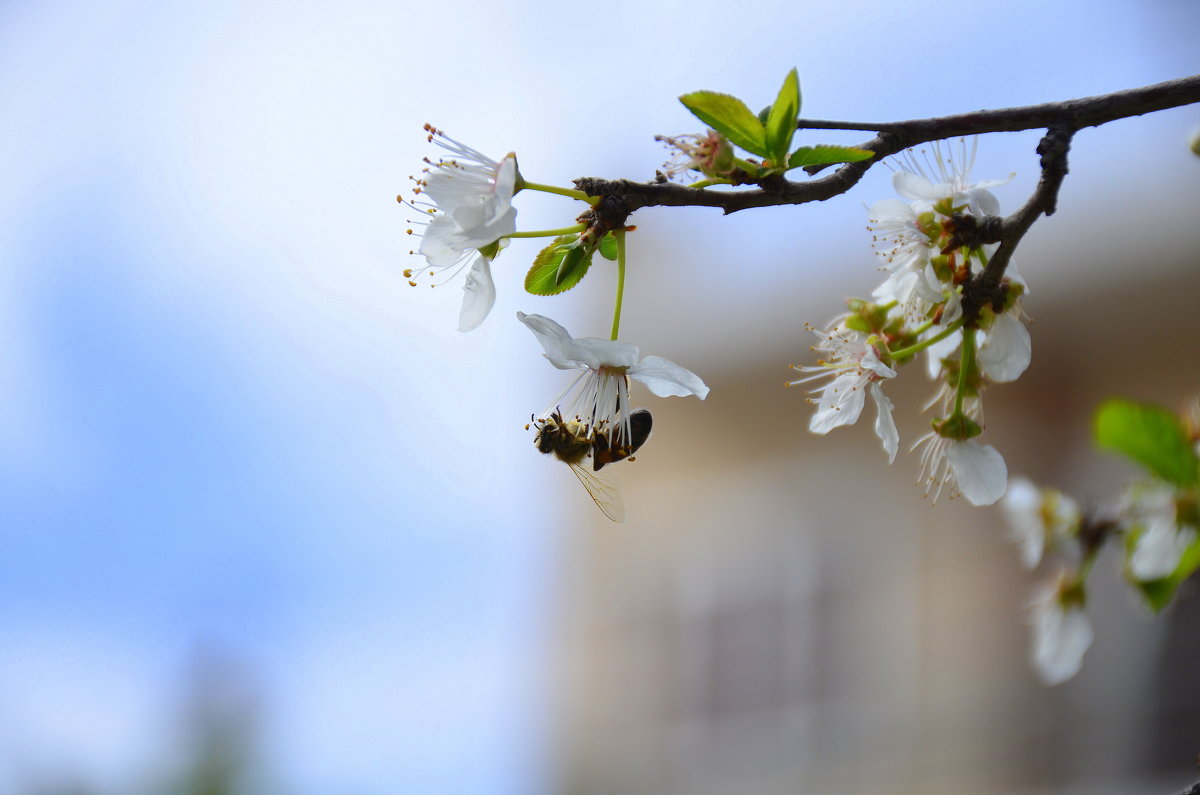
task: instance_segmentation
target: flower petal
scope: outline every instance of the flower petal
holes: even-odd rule
[[[704,400],[710,390],[698,375],[660,356],[651,355],[644,358],[627,372],[630,377],[641,382],[654,394],[661,397],[694,395]]]
[[[495,302],[496,292],[490,269],[490,262],[487,257],[477,254],[474,262],[464,282],[464,297],[459,319],[459,331],[470,331],[478,327],[488,315]]]
[[[1024,324],[1010,314],[1003,314],[996,318],[978,352],[978,360],[985,374],[994,382],[1003,383],[1014,381],[1027,369],[1031,360],[1031,337]]]
[[[571,342],[572,338],[566,329],[551,319],[544,316],[535,314],[530,315],[517,311],[517,318],[533,332],[543,347],[546,357],[557,369],[572,369],[576,367],[575,362],[566,358],[563,350],[565,344]]]
[[[1011,480],[1001,505],[1007,519],[1010,530],[1009,537],[1018,544],[1022,562],[1025,568],[1032,570],[1039,564],[1043,555],[1047,531],[1042,516],[1043,497],[1041,491],[1030,481],[1023,477],[1016,477]]]
[[[898,193],[908,199],[936,202],[945,197],[944,185],[934,185],[926,179],[910,172],[901,170],[896,172],[893,176],[893,186]]]
[[[626,368],[632,367],[638,362],[638,346],[622,342],[591,337],[572,339],[563,345],[564,356],[584,366],[594,369],[603,367]]]
[[[1005,493],[1007,486],[1007,468],[1002,455],[991,445],[983,445],[973,440],[957,441],[950,445],[946,455],[961,492],[966,499],[977,506],[994,504]]]
[[[1047,685],[1057,685],[1073,677],[1081,668],[1084,654],[1092,643],[1094,634],[1086,614],[1079,607],[1063,608],[1056,593],[1036,607],[1033,630],[1034,636],[1029,659],[1041,681]]]
[[[893,416],[894,404],[884,393],[879,383],[873,382],[867,387],[876,405],[877,413],[875,427],[875,432],[882,444],[885,451],[888,455],[889,464],[893,463],[898,450],[899,436]]]
[[[1177,529],[1174,515],[1161,514],[1151,518],[1138,538],[1134,549],[1129,561],[1130,571],[1135,579],[1144,582],[1167,577],[1175,571],[1184,552],[1196,537],[1195,531],[1187,527]]]
[[[810,431],[817,434],[825,434],[837,427],[854,424],[861,414],[866,398],[861,387],[862,378],[854,371],[847,371],[822,387],[817,409],[810,420]]]

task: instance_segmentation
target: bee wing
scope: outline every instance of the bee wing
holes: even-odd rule
[[[621,523],[625,522],[625,508],[619,487],[615,484],[599,477],[589,471],[581,463],[570,463],[570,468],[606,517],[615,522]]]

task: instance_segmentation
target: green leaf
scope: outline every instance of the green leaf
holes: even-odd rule
[[[1156,612],[1160,611],[1170,602],[1179,586],[1200,567],[1200,536],[1185,550],[1175,571],[1167,577],[1148,582],[1142,582],[1136,583],[1152,609]]]
[[[572,288],[581,281],[590,266],[594,248],[581,244],[577,234],[561,236],[539,252],[525,278],[525,290],[531,294],[547,296],[560,294]]]
[[[751,153],[765,157],[769,156],[766,144],[766,135],[762,124],[742,101],[730,95],[707,91],[698,91],[681,96],[680,101],[698,118],[713,129],[725,136],[729,141]]]
[[[1099,446],[1125,455],[1167,482],[1182,486],[1196,485],[1198,477],[1198,463],[1186,432],[1177,417],[1168,410],[1160,406],[1123,399],[1111,399],[1100,406],[1094,418],[1094,439]]]
[[[868,150],[851,147],[824,145],[807,147],[800,147],[791,154],[787,164],[789,169],[802,167],[840,163],[855,162],[870,159],[875,154]]]
[[[772,164],[778,167],[787,162],[790,145],[795,132],[800,110],[801,99],[797,69],[793,67],[787,75],[774,103],[771,107],[765,124],[766,142]]]
[[[601,240],[598,247],[599,253],[606,259],[614,261],[618,258],[618,247],[616,237],[609,231]]]

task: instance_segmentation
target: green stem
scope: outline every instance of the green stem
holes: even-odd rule
[[[521,187],[525,189],[530,189],[553,194],[560,195],[594,204],[598,198],[592,197],[580,190],[560,187],[551,185],[523,181]]]
[[[724,184],[732,184],[731,180],[724,178],[710,178],[696,181],[688,185],[689,188],[705,188],[713,185]]]
[[[964,328],[961,349],[961,355],[954,409],[954,415],[961,415],[970,373],[974,366],[975,352],[975,342],[976,328]]]
[[[559,229],[515,232],[504,236],[507,238],[525,238],[548,237],[570,234],[581,232],[587,229],[587,224],[580,223],[569,227],[564,227]]]
[[[618,339],[619,328],[623,302],[623,297],[626,269],[626,258],[625,229],[613,230],[613,234],[617,244],[617,286],[611,337],[614,341]]]
[[[952,323],[936,335],[906,348],[894,351],[888,351],[892,358],[906,358],[927,348],[949,336],[963,326],[961,318]]]

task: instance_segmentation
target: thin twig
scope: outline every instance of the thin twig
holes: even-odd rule
[[[648,206],[704,206],[720,208],[727,213],[758,207],[797,204],[826,200],[850,190],[872,165],[893,154],[923,143],[968,135],[1066,126],[1076,130],[1156,111],[1200,102],[1200,75],[1154,85],[1075,100],[881,124],[830,122],[826,125],[845,125],[877,132],[876,136],[858,147],[875,153],[873,159],[843,165],[830,175],[800,183],[777,177],[753,189],[724,191],[694,188],[668,183],[641,183],[628,180],[609,180],[587,177],[574,180],[577,188],[592,196],[620,196],[622,208],[630,213]],[[612,229],[624,223],[624,217],[608,219]]]

